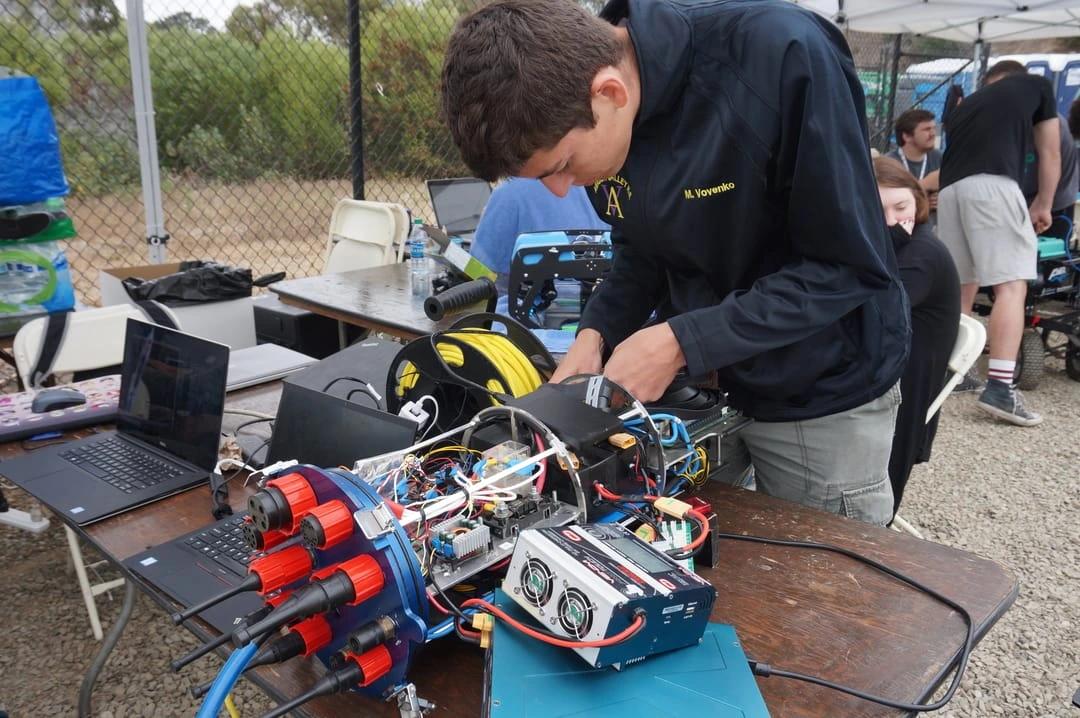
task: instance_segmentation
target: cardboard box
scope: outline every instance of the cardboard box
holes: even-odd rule
[[[257,345],[252,297],[232,300],[169,308],[177,318],[181,329],[188,333],[227,345],[234,349],[244,348]],[[99,283],[102,305],[133,304],[122,284],[122,280],[129,277],[135,277],[146,280],[160,277],[180,271],[180,263],[163,264],[101,269],[99,275]]]

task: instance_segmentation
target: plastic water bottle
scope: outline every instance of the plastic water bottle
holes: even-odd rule
[[[427,297],[431,292],[429,281],[428,261],[426,255],[429,239],[423,227],[423,221],[419,218],[414,220],[409,240],[410,246],[410,270],[412,294],[419,297]]]

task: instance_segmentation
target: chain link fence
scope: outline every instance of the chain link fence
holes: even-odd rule
[[[350,155],[350,86],[347,0],[262,0],[241,4],[234,0],[144,0],[152,84],[169,260],[214,259],[250,267],[258,274],[283,270],[293,277],[317,274],[322,268],[328,222],[335,202],[353,192]],[[72,195],[66,200],[79,236],[66,246],[80,300],[97,304],[99,269],[148,263],[125,18],[114,0],[0,0],[0,65],[38,76],[56,115]],[[456,18],[480,0],[360,0],[363,130],[363,182],[365,199],[398,202],[424,218],[432,219],[424,179],[468,174],[438,115],[438,78],[446,40]],[[971,48],[948,43],[848,33],[866,93],[872,144],[884,150],[891,137],[892,117],[917,100],[918,88],[905,73],[911,64],[933,57],[971,57]],[[895,94],[891,86],[894,66],[900,79]]]
[[[933,112],[938,120],[942,118],[946,94],[951,84],[959,84],[970,93],[974,51],[973,45],[924,37],[872,34],[851,31],[846,34],[866,96],[867,119],[871,146],[883,152],[895,147],[893,128],[895,118],[907,109],[920,108]]]

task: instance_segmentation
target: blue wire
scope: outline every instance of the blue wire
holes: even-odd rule
[[[236,682],[256,653],[259,647],[256,642],[252,641],[245,646],[232,652],[220,670],[197,713],[195,718],[216,718],[223,706],[226,699]]]

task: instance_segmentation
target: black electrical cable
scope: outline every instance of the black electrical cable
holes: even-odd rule
[[[351,401],[353,395],[359,393],[371,399],[374,404],[376,409],[381,409],[379,401],[367,386],[366,385],[353,389],[348,392],[346,396],[346,401]]]
[[[776,676],[806,682],[835,690],[877,704],[899,710],[911,712],[927,712],[940,709],[950,701],[958,688],[967,666],[974,642],[974,620],[969,611],[951,599],[898,571],[865,556],[841,547],[811,542],[775,539],[738,534],[716,533],[715,538],[789,547],[826,551],[840,554],[870,566],[930,596],[959,613],[963,618],[967,627],[964,643],[961,650],[946,666],[947,671],[955,668],[954,678],[942,698],[935,703],[919,704],[906,703],[875,695],[817,677],[786,670],[774,668],[769,664],[751,659],[749,663],[753,672],[761,677]]]
[[[119,615],[106,635],[98,652],[95,656],[81,684],[78,696],[77,709],[78,718],[91,718],[91,699],[94,685],[125,628],[133,611],[136,595],[135,582],[128,578],[125,582],[125,592]]]
[[[228,477],[223,477],[221,484],[224,485],[235,479],[246,467],[240,466],[233,471]],[[272,441],[272,437],[266,439],[257,446],[255,450],[249,452],[249,458],[253,458]]]
[[[381,400],[373,392],[368,381],[354,377],[348,376],[343,376],[333,379],[325,385],[322,391],[326,392],[336,383],[340,381],[351,381],[361,385],[361,388],[351,390],[345,399],[348,400],[355,391],[362,391],[375,401],[376,408],[381,408]]]
[[[269,422],[273,422],[277,417],[266,417],[264,418],[257,418],[246,421],[237,426],[233,431],[233,435],[237,435],[243,429],[249,426],[260,423]]]

